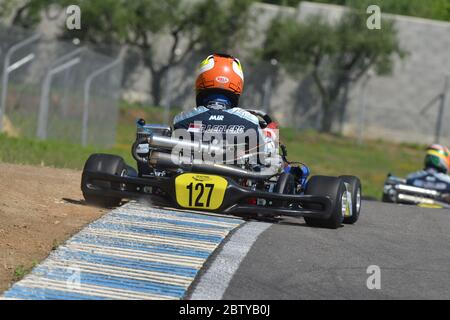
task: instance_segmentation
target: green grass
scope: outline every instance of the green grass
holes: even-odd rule
[[[388,172],[401,176],[421,168],[424,154],[423,146],[410,144],[397,144],[381,141],[369,141],[360,146],[352,139],[334,135],[321,134],[311,131],[298,131],[289,128],[281,130],[282,142],[288,146],[288,158],[292,161],[299,161],[308,165],[311,169],[313,174],[338,175],[347,174],[357,175],[361,178],[364,190],[364,195],[380,199],[384,180]],[[99,152],[116,154],[122,156],[129,164],[135,164],[130,154],[130,147],[135,137],[135,120],[141,117],[146,119],[148,123],[158,123],[162,122],[163,112],[161,108],[141,106],[125,105],[121,109],[118,123],[116,145],[111,148],[101,148],[92,146],[84,147],[76,144],[72,144],[55,141],[42,141],[26,138],[12,138],[0,133],[0,162],[40,165],[65,168],[82,169],[85,161],[91,153]],[[171,117],[180,110],[174,109],[171,113]]]
[[[360,177],[362,182],[364,195],[380,199],[385,178],[389,172],[400,176],[421,169],[424,155],[424,147],[411,145],[390,143],[382,141],[368,141],[362,145],[358,145],[353,139],[333,135],[319,134],[311,131],[301,132],[290,129],[281,129],[282,142],[287,145],[288,159],[300,161],[306,164],[311,168],[312,174],[339,175],[351,174]]]
[[[86,147],[82,147],[77,144],[73,144],[55,141],[40,141],[28,138],[16,138],[8,137],[4,134],[0,134],[0,162],[23,164],[40,165],[54,167],[78,169],[82,169],[84,163],[91,153],[101,152],[118,154],[124,157],[126,161],[131,162],[132,159],[128,149],[117,147],[106,149],[92,146]]]
[[[36,260],[33,260],[30,266],[28,266],[20,265],[15,268],[13,274],[15,282],[20,280],[30,272],[38,263]]]

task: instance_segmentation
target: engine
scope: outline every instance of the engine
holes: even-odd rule
[[[282,171],[282,159],[275,145],[266,145],[260,150],[254,150],[247,145],[239,144],[215,144],[214,141],[208,143],[189,139],[180,140],[171,138],[173,133],[170,127],[156,124],[145,124],[145,120],[141,119],[137,123],[137,130],[136,141],[133,145],[132,152],[133,156],[137,161],[140,176],[147,176],[164,175],[186,171],[190,171],[214,174],[233,177],[242,180],[247,184],[251,181],[257,181],[266,180]],[[230,160],[222,155],[233,155]],[[211,156],[212,160],[208,160]]]

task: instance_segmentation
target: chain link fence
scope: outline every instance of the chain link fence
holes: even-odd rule
[[[0,85],[0,131],[15,136],[23,136],[57,140],[75,143],[108,146],[114,144],[122,75],[122,61],[98,53],[86,47],[79,47],[69,42],[45,40],[40,34],[27,32],[18,28],[0,26],[0,73],[2,77]]]

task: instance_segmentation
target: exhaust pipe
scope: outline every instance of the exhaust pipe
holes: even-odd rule
[[[173,139],[171,137],[157,136],[153,135],[148,138],[148,144],[153,147],[162,148],[162,149],[171,150],[176,147],[185,149],[189,149],[194,152],[205,153],[205,152],[209,154],[213,153],[220,154],[224,152],[224,148],[222,146],[218,146],[211,144],[204,143],[201,141],[195,142],[187,140],[183,140]]]
[[[211,144],[204,143],[201,141],[196,142],[185,140],[172,139],[171,137],[159,136],[152,135],[148,137],[142,137],[138,139],[133,143],[132,148],[132,155],[136,161],[146,163],[147,159],[137,154],[138,145],[143,144],[147,144],[151,147],[168,150],[169,151],[176,147],[186,150],[186,149],[194,152],[203,154],[203,153],[220,155],[224,153],[225,149],[221,146],[218,146]]]
[[[418,187],[411,186],[402,184],[397,184],[395,187],[395,189],[408,193],[419,194],[425,196],[437,197],[441,194],[439,192],[435,190],[431,190]]]
[[[189,171],[214,174],[258,180],[265,180],[279,173],[277,169],[271,166],[268,168],[263,167],[262,171],[256,172],[229,165],[210,162],[203,162],[200,164],[193,163],[191,156],[184,156],[172,157],[171,153],[167,152],[151,151],[147,158],[140,156],[137,152],[139,144],[149,144],[150,146],[171,151],[175,146],[193,151],[201,155],[204,153],[220,155],[225,151],[223,146],[217,146],[200,142],[194,142],[186,140],[178,140],[162,136],[150,136],[137,139],[132,146],[132,156],[137,161],[155,167],[174,169],[180,168]]]
[[[172,155],[169,153],[155,151],[151,152],[148,160],[148,164],[153,167],[171,168],[173,169],[180,168],[189,171],[201,173],[207,173],[228,176],[258,180],[265,180],[279,173],[278,172],[275,167],[263,168],[261,172],[256,172],[247,170],[233,166],[208,162],[203,162],[200,164],[193,163],[190,157],[180,157],[173,159]]]

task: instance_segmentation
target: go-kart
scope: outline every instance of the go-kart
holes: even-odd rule
[[[268,169],[261,165],[253,166],[246,164],[203,162],[199,164],[192,160],[192,155],[179,155],[179,158],[173,156],[173,150],[181,142],[173,137],[171,127],[146,123],[142,118],[137,123],[137,137],[130,150],[137,163],[137,170],[125,163],[120,156],[105,154],[93,154],[87,159],[82,174],[81,189],[87,203],[109,207],[119,205],[122,199],[141,198],[149,198],[154,205],[227,214],[248,218],[262,218],[303,217],[308,225],[329,228],[338,228],[344,223],[353,224],[358,220],[361,208],[361,184],[359,178],[352,176],[331,177],[327,176],[312,176],[304,187],[292,173]],[[183,146],[189,145],[194,150],[206,152],[218,152],[223,147],[203,142],[182,141]],[[272,120],[266,113],[253,111],[253,113],[261,118],[260,123],[263,126]],[[286,147],[282,146],[282,157],[287,161]]]
[[[389,174],[388,175],[384,184],[382,200],[383,202],[392,203],[409,204],[432,208],[450,208],[450,195],[431,188],[426,188],[409,185],[405,179]]]

